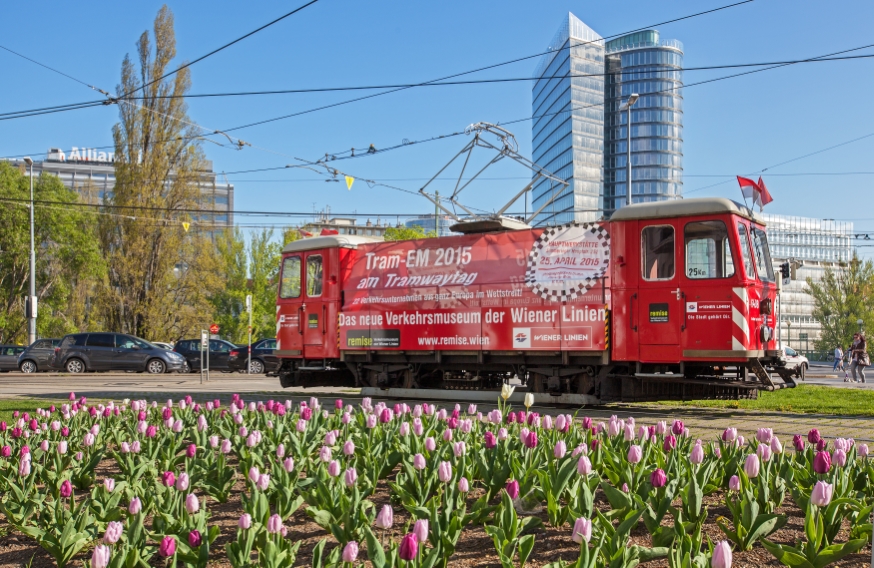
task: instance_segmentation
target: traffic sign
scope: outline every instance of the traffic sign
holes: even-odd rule
[[[207,349],[209,345],[209,338],[208,334],[204,331],[202,331],[201,336],[201,345],[202,349]]]
[[[214,335],[218,333],[220,329],[218,325],[214,323],[209,327],[209,329],[210,333]]]

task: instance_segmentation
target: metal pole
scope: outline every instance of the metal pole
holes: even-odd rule
[[[36,323],[35,304],[34,300],[35,296],[35,268],[34,225],[34,200],[33,169],[33,162],[31,159],[30,164],[30,209],[29,213],[30,217],[30,274],[29,291],[30,297],[28,302],[30,305],[30,309],[28,325],[28,344],[31,345],[36,341]]]
[[[204,380],[204,344],[203,340],[205,332],[204,330],[201,330],[200,345],[200,383],[203,384]]]
[[[251,376],[251,360],[252,338],[252,313],[253,309],[252,300],[253,302],[252,295],[247,295],[247,305],[249,314],[248,337],[248,363],[247,361],[248,372]]]
[[[631,110],[632,104],[627,102],[627,164],[626,183],[627,187],[626,196],[626,205],[632,205],[632,176],[631,153]]]
[[[435,236],[439,237],[439,191],[435,191]]]

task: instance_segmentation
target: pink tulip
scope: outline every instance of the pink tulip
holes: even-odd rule
[[[497,443],[495,436],[491,431],[486,431],[484,435],[484,445],[486,449],[492,449],[496,447]]]
[[[770,445],[770,449],[773,454],[783,454],[783,447],[778,437],[775,435],[771,438]]]
[[[190,482],[189,475],[185,472],[181,472],[176,480],[175,485],[176,489],[181,492],[187,490],[189,486]]]
[[[232,446],[231,441],[228,439],[224,439],[221,443],[220,450],[222,454],[227,454],[231,452]]]
[[[822,439],[819,430],[814,428],[810,430],[807,437],[808,441],[811,445],[815,445],[819,443]]]
[[[355,443],[351,440],[347,440],[343,446],[343,452],[345,456],[350,456],[354,455],[355,451]]]
[[[592,531],[592,522],[588,519],[581,517],[575,520],[572,535],[572,540],[580,545],[584,540],[586,543],[590,542]]]
[[[107,492],[111,493],[114,491],[115,485],[115,480],[112,478],[105,478],[103,481],[104,488],[105,488]]]
[[[637,464],[642,460],[642,456],[643,452],[641,447],[637,445],[632,445],[629,449],[627,456],[629,463],[633,464]]]
[[[741,483],[739,478],[737,475],[733,475],[729,481],[729,489],[732,491],[741,491]]]
[[[659,468],[652,473],[650,477],[650,482],[653,487],[657,489],[665,486],[667,482],[667,477],[665,471]]]
[[[328,466],[328,474],[332,477],[337,477],[340,475],[341,467],[339,461],[333,460]]]
[[[455,457],[460,457],[466,454],[466,444],[464,441],[460,441],[453,444],[453,449]]]
[[[505,441],[509,438],[509,434],[507,429],[502,427],[503,428],[499,428],[497,435],[498,440]]]
[[[567,452],[567,448],[566,443],[562,440],[558,440],[555,445],[553,452],[555,459],[561,459],[565,456]]]
[[[417,536],[413,533],[409,533],[404,536],[400,544],[398,553],[401,560],[408,562],[415,560],[418,555],[418,547]]]
[[[825,508],[830,504],[833,494],[833,485],[822,481],[817,481],[811,493],[810,502],[817,507]]]
[[[734,442],[737,438],[737,429],[732,427],[725,429],[722,435],[722,440],[726,442]]]
[[[348,468],[345,472],[344,480],[347,487],[353,487],[355,484],[358,476],[356,471],[354,467],[352,468]]]
[[[769,462],[771,458],[771,451],[770,446],[762,443],[760,443],[757,448],[756,452],[761,461],[765,463]]]
[[[185,507],[187,512],[191,515],[195,514],[199,509],[199,502],[197,498],[194,494],[188,494],[185,500]]]
[[[241,529],[246,530],[250,529],[252,524],[252,518],[250,514],[244,513],[239,519],[238,523],[238,527]]]
[[[506,485],[505,489],[509,497],[514,501],[519,495],[520,489],[519,482],[515,480],[511,480]]]
[[[332,459],[332,453],[331,449],[327,446],[322,446],[319,455],[321,461],[328,464]]]
[[[460,492],[465,493],[469,491],[469,483],[466,477],[461,477],[458,483],[458,488]]]
[[[451,463],[447,461],[442,461],[438,466],[438,477],[442,483],[447,483],[452,480],[452,470]]]
[[[349,541],[343,549],[341,557],[343,562],[349,563],[353,563],[356,561],[359,551],[359,547],[358,543],[354,541]]]
[[[538,443],[538,439],[536,431],[532,431],[524,438],[523,442],[526,447],[530,449],[535,449]]]
[[[590,460],[586,455],[582,455],[578,460],[577,469],[579,475],[588,476],[592,471],[592,465]]]
[[[291,473],[294,469],[294,461],[292,457],[287,457],[283,463],[283,466],[286,472]]]
[[[267,525],[267,532],[271,534],[277,534],[282,530],[283,525],[281,517],[277,514],[274,514],[269,517]]]
[[[841,449],[836,449],[832,454],[831,459],[832,457],[832,463],[839,467],[845,467],[847,460],[847,456],[845,451]]]
[[[110,548],[103,544],[99,544],[94,549],[92,553],[91,563],[90,564],[91,568],[107,568],[111,555]]]
[[[428,538],[429,530],[429,521],[426,519],[420,519],[415,522],[413,529],[413,533],[417,536],[418,542],[424,543],[427,542]]]
[[[732,551],[728,541],[721,541],[714,546],[711,562],[711,568],[731,568],[732,564]]]
[[[581,454],[586,455],[588,454],[588,448],[586,444],[585,443],[581,443],[573,450],[572,455],[573,457],[577,457]]]
[[[64,455],[67,453],[68,449],[68,442],[65,440],[63,440],[58,443],[57,451],[59,455]],[[9,457],[7,456],[2,456],[5,457]],[[9,446],[4,446],[7,447]]]
[[[632,424],[626,424],[624,430],[624,441],[633,441],[635,437],[634,428]]]
[[[159,555],[165,558],[168,558],[174,556],[176,549],[176,544],[175,537],[171,536],[165,536],[162,540],[159,546]]]
[[[372,429],[376,427],[377,422],[377,418],[375,414],[371,414],[367,416],[366,422],[366,426],[368,429]]]
[[[760,461],[758,455],[754,454],[747,455],[744,465],[744,471],[749,478],[752,479],[757,477],[760,471]]]
[[[690,462],[697,465],[702,463],[704,459],[704,451],[699,439],[699,441],[695,445],[692,450],[690,454]]]
[[[867,444],[860,444],[858,448],[858,453],[859,457],[866,458],[868,457],[869,453],[869,448]]]
[[[134,497],[131,501],[128,508],[129,513],[134,516],[139,514],[142,509],[142,505],[141,501],[139,497]]]
[[[190,547],[195,548],[199,547],[202,543],[202,536],[198,530],[191,530],[188,535],[188,543]]]
[[[270,475],[266,473],[260,475],[256,483],[255,484],[257,489],[261,491],[267,491],[269,487]]]
[[[423,455],[417,453],[413,458],[413,464],[415,469],[419,470],[423,470],[426,466],[426,461]]]
[[[827,451],[820,451],[815,455],[813,463],[813,467],[814,471],[818,474],[824,474],[828,473],[831,468],[831,458]]]
[[[122,523],[117,521],[112,521],[108,523],[103,539],[104,544],[113,544],[117,543],[122,535],[124,528]]]
[[[391,528],[393,524],[393,508],[389,505],[384,505],[377,516],[375,522],[375,526],[381,529],[386,530]]]
[[[666,452],[670,452],[676,447],[677,443],[675,436],[671,435],[666,435],[663,445],[663,450]]]
[[[435,451],[436,447],[436,443],[433,437],[428,437],[425,441],[425,447],[427,451],[431,452]]]
[[[770,444],[771,439],[773,436],[773,430],[770,428],[758,428],[756,435],[756,440],[763,444]]]
[[[685,431],[685,427],[683,421],[679,420],[675,420],[671,428],[672,433],[676,436],[682,435]]]

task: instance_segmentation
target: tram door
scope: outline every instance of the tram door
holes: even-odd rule
[[[678,223],[664,220],[655,220],[649,223],[640,223],[641,277],[639,281],[638,338],[641,361],[674,363],[680,360],[681,344],[681,328],[684,318],[683,292],[680,287],[680,276],[683,272],[683,256],[678,253]]]

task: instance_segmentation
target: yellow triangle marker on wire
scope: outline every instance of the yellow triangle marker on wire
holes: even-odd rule
[[[183,222],[182,225],[186,233],[187,232],[188,232],[190,225],[190,223],[188,222]]]
[[[346,186],[347,184],[347,190],[351,190],[351,188],[355,180],[355,178],[349,175],[345,176]]]

